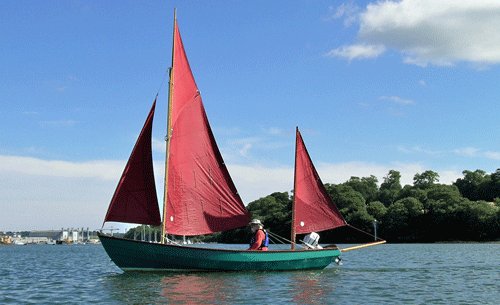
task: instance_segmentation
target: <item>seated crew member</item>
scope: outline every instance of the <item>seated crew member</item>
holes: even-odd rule
[[[252,232],[254,235],[251,240],[250,243],[250,248],[247,250],[255,250],[268,251],[269,239],[268,233],[263,229],[263,224],[257,219],[253,219],[249,224]]]

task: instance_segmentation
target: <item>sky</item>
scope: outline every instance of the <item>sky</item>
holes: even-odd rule
[[[295,127],[299,126],[312,159],[324,183],[343,183],[352,176],[363,177],[375,175],[380,183],[391,169],[401,171],[403,184],[412,184],[414,174],[429,170],[438,172],[441,183],[449,184],[463,176],[461,171],[481,169],[490,174],[500,167],[500,64],[500,2],[495,0],[454,1],[450,0],[356,1],[121,1],[74,0],[34,1],[18,0],[0,2],[0,231],[59,229],[71,227],[100,228],[114,190],[153,100],[158,92],[158,101],[153,129],[153,150],[158,194],[162,194],[168,87],[166,73],[171,63],[173,12],[175,8],[184,45],[217,142],[236,186],[245,204],[275,192],[289,192],[293,187]]]

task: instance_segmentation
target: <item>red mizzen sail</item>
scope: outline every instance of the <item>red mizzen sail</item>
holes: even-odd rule
[[[109,221],[143,224],[147,224],[157,226],[161,224],[161,220],[160,216],[155,185],[153,168],[151,144],[152,130],[152,124],[156,102],[155,100],[133,150],[131,155],[123,172],[108,209],[104,222]]]
[[[169,143],[169,154],[167,164],[167,192],[166,213],[164,222],[167,233],[177,235],[199,235],[228,230],[239,227],[246,226],[249,220],[249,215],[237,191],[225,165],[211,130],[200,95],[189,65],[177,24],[175,21],[174,31],[173,65],[171,75],[170,136]]]
[[[346,222],[336,206],[329,197],[308,153],[298,128],[297,127],[296,136],[295,181],[294,198],[294,215],[293,224],[296,234],[301,234],[326,230],[346,225]]]

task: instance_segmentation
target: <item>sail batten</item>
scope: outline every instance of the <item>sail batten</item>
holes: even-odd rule
[[[166,186],[166,216],[164,222],[165,231],[170,234],[192,236],[228,230],[244,226],[248,223],[249,215],[237,191],[226,167],[213,135],[203,104],[202,99],[191,70],[184,48],[177,23],[174,21],[174,41],[171,77],[173,81],[171,85],[170,112],[169,130],[170,130],[168,158],[166,168],[168,184]]]
[[[159,210],[154,177],[151,142],[152,136],[152,126],[156,102],[155,100],[140,134],[133,149],[111,201],[104,222],[110,221],[141,224],[147,224],[157,226],[161,224],[160,214]]]
[[[292,227],[295,234],[301,234],[322,231],[339,227],[347,224],[340,212],[327,193],[321,180],[312,162],[299,130],[297,129],[296,133],[295,182]]]

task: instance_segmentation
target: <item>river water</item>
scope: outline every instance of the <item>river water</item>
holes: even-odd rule
[[[124,273],[113,264],[100,245],[48,245],[0,246],[0,304],[233,304],[482,304],[500,304],[500,243],[486,244],[387,244],[344,253],[342,266],[334,264],[320,271],[267,272],[171,273]]]

